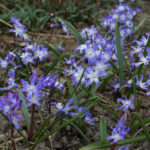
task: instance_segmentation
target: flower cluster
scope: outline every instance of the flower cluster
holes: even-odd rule
[[[104,18],[103,16],[103,22],[100,24],[104,27],[109,27],[109,32],[114,32],[115,30],[115,21],[117,20],[119,22],[120,28],[120,32],[121,36],[123,39],[127,37],[127,36],[131,36],[131,35],[133,32],[133,27],[134,25],[133,20],[132,22],[134,16],[142,10],[138,9],[135,10],[133,9],[128,4],[124,3],[124,1],[120,1],[119,5],[117,5],[115,9],[112,9],[110,14],[105,16]]]
[[[0,97],[0,111],[1,111],[6,115],[7,115],[10,121],[10,123],[14,124],[17,130],[19,127],[18,122],[22,119],[23,115],[22,117],[22,113],[21,115],[20,112],[22,106],[22,102],[19,98],[18,91],[14,92],[9,92],[7,97]]]

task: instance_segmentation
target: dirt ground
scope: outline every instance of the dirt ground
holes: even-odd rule
[[[36,150],[76,150],[88,144],[86,142],[75,129],[70,125],[60,131],[55,133],[37,147]],[[93,118],[94,116],[96,121],[95,120],[96,125],[93,126],[86,124],[83,131],[89,139],[93,142],[99,142],[100,138],[99,127],[100,120],[100,116],[104,116],[107,124],[108,134],[111,134],[113,126],[114,128],[118,120],[113,116],[111,115],[103,109],[96,105],[92,109]],[[72,53],[76,47],[77,47],[78,43],[75,38],[71,35],[68,36],[64,35],[60,29],[53,30],[53,34],[50,30],[39,33],[31,33],[37,42],[42,41],[46,42],[54,46],[60,42],[60,41],[64,40],[63,46],[68,53]],[[0,148],[5,145],[8,145],[8,147],[6,146],[6,149],[11,149],[10,130],[10,126],[4,118],[0,116]],[[120,112],[118,109],[119,104],[114,104],[110,103],[110,100],[116,103],[116,95],[110,86],[108,85],[103,93],[96,92],[96,96],[103,95],[104,99],[103,98],[102,102],[112,109],[119,113]],[[15,43],[18,39],[14,40],[13,36],[1,34],[0,37],[0,52],[5,54],[9,51],[13,50],[15,47],[14,41]],[[142,91],[137,94],[139,100],[143,101],[140,112],[140,116],[142,116],[142,119],[150,117],[150,109],[149,111],[150,103],[150,97],[145,97]],[[145,26],[136,34],[139,34],[144,31],[149,32],[150,34],[150,11],[149,7],[150,5],[150,1],[145,1],[148,5],[144,8],[144,12],[140,13],[138,20],[140,20],[144,15],[149,15],[146,21]],[[145,141],[133,144],[129,145],[131,150],[150,150],[148,142]],[[17,150],[28,150],[28,149],[20,135],[15,131],[14,137],[16,141],[17,146]],[[39,127],[41,120],[40,116],[36,108],[35,129]],[[25,119],[21,123],[21,127],[24,134],[27,135],[27,131],[25,125]],[[143,134],[143,130],[139,128],[132,137]],[[25,43],[23,41],[19,41],[23,47]],[[51,108],[54,110],[51,112],[56,112],[55,108]],[[150,128],[150,124],[146,124]],[[143,6],[138,5],[142,8]],[[129,114],[130,118],[130,112]]]

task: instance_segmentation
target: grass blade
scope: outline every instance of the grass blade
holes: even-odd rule
[[[145,125],[143,121],[140,116],[136,113],[135,114],[136,118],[140,121],[139,122],[141,125],[147,138],[147,140],[150,144],[150,135],[148,129]]]
[[[107,130],[106,123],[103,116],[101,116],[100,119],[100,141],[103,143],[107,142],[107,138],[106,140],[107,136]],[[107,148],[102,148],[102,150],[107,150]]]
[[[103,116],[101,116],[100,119],[100,137],[101,141],[105,141],[107,137],[107,132],[106,123]]]
[[[138,136],[136,137],[130,138],[118,141],[117,146],[120,146],[133,143],[138,142],[145,141],[147,137],[145,136]],[[103,148],[108,148],[112,145],[111,144],[110,142],[106,143],[105,144],[103,143],[96,143],[90,144],[84,147],[80,148],[80,150],[95,150]]]
[[[121,43],[120,31],[119,30],[118,22],[116,20],[115,27],[116,41],[117,49],[117,53],[119,68],[119,73],[120,83],[121,87],[124,87],[124,76],[123,69],[124,65],[123,64],[124,60],[123,57],[123,53]],[[124,90],[124,88],[121,88],[121,93],[123,96]]]
[[[134,33],[135,33],[141,28],[148,17],[149,16],[144,16],[143,18],[139,23],[134,29]]]
[[[44,130],[42,129],[46,129],[45,128],[49,122],[50,118],[49,116],[48,118],[46,118],[38,131],[33,135],[32,140],[34,141],[37,136]]]
[[[73,25],[71,25],[68,21],[61,19],[63,18],[57,18],[63,23],[63,25],[64,23],[67,28],[77,39],[81,41],[81,43],[85,43],[85,42],[81,35],[80,34]]]
[[[75,105],[77,106],[78,104],[77,95],[76,97],[75,90],[72,85],[70,81],[68,80],[67,79],[67,84],[69,91],[73,98],[74,104]],[[73,92],[73,96],[72,94]]]
[[[56,56],[60,57],[62,55],[58,53],[55,49],[45,42],[41,42],[41,43],[54,53]]]
[[[29,130],[30,126],[30,117],[26,104],[25,99],[22,97],[24,96],[22,92],[19,92],[19,99],[22,100],[22,106],[23,104],[22,110],[26,121],[28,130]]]
[[[129,132],[131,133],[135,130],[141,127],[141,125],[142,124],[138,123],[136,124],[132,126],[131,125],[131,130]],[[143,123],[145,124],[150,123],[150,118],[146,118],[148,119],[143,119]]]
[[[87,142],[87,143],[91,143],[90,139],[85,135],[82,131],[75,123],[71,123],[71,124],[79,133]]]

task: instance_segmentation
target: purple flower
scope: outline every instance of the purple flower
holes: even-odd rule
[[[115,84],[111,86],[114,88],[115,88],[115,92],[117,92],[120,88],[120,80],[119,78],[117,83],[115,79]]]
[[[36,48],[35,43],[31,44],[27,43],[24,45],[26,45],[23,49],[23,50],[28,51],[29,50],[34,51]]]
[[[64,84],[62,84],[58,81],[55,81],[54,86],[56,88],[57,88],[62,92],[64,88]]]
[[[130,47],[134,50],[130,52],[130,55],[133,56],[134,54],[138,54],[143,51],[143,47],[142,47],[138,45],[137,47],[132,46]]]
[[[134,96],[133,96],[128,100],[124,94],[124,96],[125,100],[119,98],[118,97],[117,102],[119,102],[123,104],[119,109],[122,109],[124,111],[128,110],[130,108],[132,110],[134,110],[133,102],[134,100]]]
[[[102,72],[106,72],[105,71],[109,66],[110,68],[110,64],[106,63],[108,62],[104,60],[106,59],[98,61],[96,63],[95,70],[98,70]]]
[[[0,110],[6,115],[7,114],[11,114],[11,107],[9,103],[8,98],[0,97]]]
[[[23,115],[18,115],[17,111],[14,111],[14,113],[9,115],[10,124],[11,122],[15,127],[17,130],[19,127],[18,123],[23,117]]]
[[[23,38],[23,36],[26,32],[28,30],[26,30],[24,25],[20,25],[20,26],[15,25],[15,27],[14,25],[15,29],[10,29],[9,32],[11,32],[15,33],[15,36],[17,37],[20,36],[18,37]]]
[[[63,31],[64,33],[65,31],[66,35],[69,35],[69,32],[65,24],[59,19],[58,20],[61,24]]]
[[[27,65],[30,63],[34,64],[34,62],[33,58],[34,58],[32,54],[33,53],[27,52],[23,53],[22,53],[20,57],[21,57],[24,64]]]
[[[8,87],[6,87],[0,88],[0,91],[5,90],[10,90],[12,88],[17,88],[18,86],[15,82],[15,72],[12,68],[8,73],[9,78],[5,81],[8,83]]]
[[[80,80],[82,76],[84,69],[82,66],[78,66],[78,68],[77,66],[73,72],[72,78],[73,78],[75,86],[77,83],[78,85],[78,83]],[[85,78],[83,74],[83,77],[81,81],[81,83],[85,83]]]
[[[90,64],[90,65],[94,63],[95,62],[97,57],[94,47],[90,44],[91,45],[87,45],[87,49],[85,49],[85,53],[83,57],[82,56],[82,60],[88,59],[88,64]]]
[[[90,111],[87,111],[85,114],[85,122],[89,123],[90,125],[94,125],[96,124],[92,122],[96,119],[95,118],[91,118],[91,114]]]
[[[21,25],[20,22],[21,19],[15,17],[11,17],[11,22],[15,25],[20,26]]]
[[[19,98],[19,95],[17,90],[16,92],[12,93],[14,92],[9,92],[8,95],[8,100],[11,104],[10,103],[11,108],[14,108],[16,110],[21,108],[22,106],[22,102]]]
[[[40,104],[40,100],[41,100],[43,95],[45,94],[43,92],[42,94],[38,91],[35,92],[31,94],[31,93],[26,95],[28,96],[24,98],[27,99],[28,103],[27,102],[27,107],[29,107],[33,104],[37,105],[38,106],[42,105]]]
[[[84,28],[81,33],[81,36],[86,40],[94,40],[96,37],[98,33],[97,28],[93,25],[92,24],[91,28]]]
[[[73,59],[70,57],[69,59],[65,58],[63,59],[65,59],[65,63],[68,65],[73,65],[75,63],[75,59]]]
[[[62,113],[66,113],[64,114],[68,115],[72,109],[78,109],[78,106],[71,106],[72,102],[73,104],[73,99],[72,98],[66,103],[65,107],[62,103],[58,102],[59,103],[51,102],[51,104],[53,104],[58,110],[58,115],[60,115]]]
[[[54,23],[56,24],[51,23],[53,24],[50,24],[50,28],[53,28],[58,26],[58,24]]]
[[[7,57],[4,59],[0,59],[0,65],[2,69],[7,69],[7,68],[10,63],[10,62]]]
[[[129,146],[122,146],[117,150],[129,150]]]
[[[139,81],[138,76],[136,76],[137,82],[136,80],[136,85],[137,85],[141,88],[145,90],[146,90],[148,86],[147,82],[142,82],[143,80],[143,74],[140,79]]]
[[[87,44],[82,44],[80,45],[76,48],[75,53],[78,49],[79,50],[81,54],[87,49]]]
[[[98,70],[94,67],[87,67],[85,73],[85,78],[88,79],[86,86],[88,86],[92,84],[94,81],[98,87],[100,85],[99,78],[99,77],[103,77],[106,76],[106,73],[103,71]]]
[[[65,72],[67,72],[66,76],[68,76],[72,75],[76,72],[75,68],[74,70],[72,66],[70,66],[70,69],[64,69]]]
[[[132,63],[137,67],[141,65],[141,64],[148,65],[149,63],[149,58],[150,60],[149,56],[144,57],[144,55],[140,53],[138,56],[140,59],[140,61],[138,62]]]
[[[124,125],[125,121],[125,115],[123,115],[116,126],[113,130],[112,135],[107,137],[107,140],[114,140],[110,143],[112,144],[116,143],[120,140],[123,140],[125,136],[130,129],[128,128]]]
[[[39,93],[41,89],[42,90],[44,88],[44,84],[43,84],[40,82],[39,81],[37,78],[37,74],[35,69],[34,72],[32,76],[30,78],[30,82],[29,83],[26,81],[22,79],[21,78],[21,82],[23,86],[24,87],[19,90],[22,92],[27,92],[30,96],[30,94]]]
[[[49,56],[48,49],[45,47],[41,45],[39,45],[38,44],[37,49],[33,50],[34,52],[34,57],[32,58],[37,59],[38,57],[40,61],[43,61],[45,57],[46,58]]]
[[[73,117],[77,115],[81,112],[86,108],[86,106],[82,106],[78,108],[78,112],[72,112],[69,114]],[[84,114],[80,117],[84,117],[86,115]]]
[[[133,80],[131,79],[129,80],[126,82],[125,81],[125,86],[123,87],[126,87],[131,88],[133,84]]]
[[[26,33],[27,31],[27,29],[25,29],[25,25],[24,25],[20,23],[20,19],[16,18],[17,17],[13,17],[11,18],[11,22],[12,22],[15,29],[10,29],[9,32],[11,32],[15,33],[15,36],[18,37],[18,36],[22,39],[23,37],[24,40],[31,41],[31,40]]]

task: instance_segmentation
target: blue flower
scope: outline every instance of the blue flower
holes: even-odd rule
[[[92,121],[95,121],[95,118],[91,118],[92,113],[91,115],[90,111],[87,111],[85,114],[85,122],[89,123],[90,125],[94,125],[96,124]]]
[[[51,104],[53,104],[58,110],[58,115],[60,115],[62,113],[66,113],[64,114],[68,115],[72,109],[78,109],[78,106],[71,106],[72,102],[73,104],[73,99],[72,98],[66,103],[65,107],[62,103],[58,102],[59,103],[51,102]]]
[[[87,67],[85,73],[85,77],[88,81],[87,80],[86,86],[88,86],[92,84],[94,81],[98,87],[100,84],[99,77],[103,77],[107,75],[106,74],[104,71],[98,70],[94,67]]]
[[[11,70],[9,70],[8,74],[9,78],[5,81],[8,83],[8,87],[4,87],[0,88],[0,91],[5,90],[10,90],[12,88],[17,88],[18,86],[15,82],[15,72],[12,68]]]
[[[18,115],[18,113],[19,112],[15,111],[9,115],[9,119],[10,123],[11,123],[16,127],[14,128],[19,129],[19,123],[18,125],[19,121],[23,118],[23,115]]]
[[[147,65],[149,64],[150,57],[148,56],[145,57],[142,53],[139,53],[138,56],[140,60],[139,61],[139,62],[132,63],[137,67],[138,67],[142,64]]]
[[[15,33],[15,36],[17,37],[20,36],[18,37],[23,38],[23,36],[26,32],[28,30],[26,30],[24,25],[19,26],[15,25],[15,27],[14,25],[15,29],[10,29],[9,32],[11,32]]]
[[[7,69],[7,68],[10,63],[9,59],[7,57],[4,59],[0,59],[0,65],[2,69]]]
[[[125,136],[130,129],[128,128],[124,125],[125,121],[125,115],[123,115],[116,126],[113,130],[112,135],[107,137],[107,140],[112,140],[111,144],[117,143],[119,140],[123,140]]]
[[[117,150],[129,150],[129,146],[122,146]]]
[[[32,76],[30,78],[30,82],[28,82],[23,79],[21,79],[21,82],[23,86],[24,87],[19,90],[22,92],[27,92],[27,94],[31,95],[29,94],[39,93],[40,91],[41,90],[45,87],[44,84],[43,84],[40,82],[39,81],[37,78],[37,74],[35,69],[34,72]]]
[[[49,55],[48,50],[49,49],[41,45],[38,45],[36,49],[34,50],[33,48],[34,56],[33,58],[35,59],[39,58],[40,61],[43,61],[45,57],[46,59]]]
[[[139,81],[138,76],[136,76],[137,82],[136,80],[136,85],[137,85],[141,88],[145,90],[146,90],[148,86],[147,82],[142,82],[143,80],[143,74],[140,79]]]
[[[123,104],[120,108],[121,109],[124,111],[128,110],[129,108],[133,110],[134,110],[134,104],[133,106],[134,96],[133,96],[128,100],[126,96],[124,95],[125,100],[119,98],[118,97],[117,102],[119,102]]]
[[[115,88],[115,92],[116,92],[121,88],[120,85],[120,80],[119,78],[117,82],[115,79],[114,83],[115,81],[115,84],[111,86],[114,88]]]

